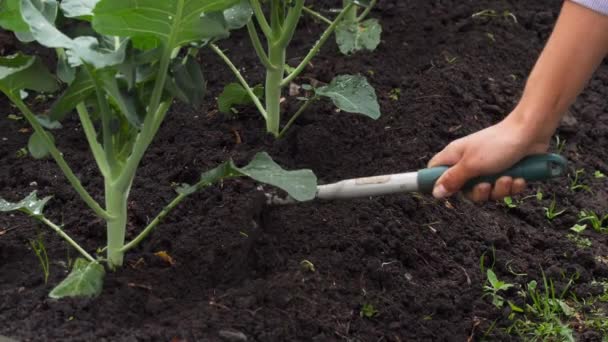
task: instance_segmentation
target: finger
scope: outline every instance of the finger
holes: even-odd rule
[[[492,191],[492,187],[491,184],[487,183],[480,183],[474,187],[472,191],[467,194],[467,198],[476,203],[480,203],[485,202],[489,199]]]
[[[461,159],[463,154],[463,150],[458,143],[452,142],[446,146],[443,150],[435,155],[428,163],[428,167],[444,166],[448,166],[455,165]]]
[[[468,180],[473,177],[476,177],[477,175],[464,166],[464,163],[460,162],[455,165],[447,170],[437,181],[433,191],[433,196],[437,198],[443,198],[448,197],[455,193],[459,191]]]
[[[512,177],[503,176],[496,181],[491,194],[491,198],[496,201],[501,200],[505,197],[510,196],[512,188],[513,181]]]
[[[525,179],[521,178],[516,178],[513,182],[512,187],[512,191],[511,189],[512,194],[519,194],[525,191],[525,190],[527,186]]]

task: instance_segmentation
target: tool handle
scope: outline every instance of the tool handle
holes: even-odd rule
[[[539,154],[526,157],[512,167],[505,171],[495,175],[482,176],[472,179],[466,183],[463,189],[466,191],[471,189],[476,185],[482,183],[487,183],[494,184],[497,179],[504,176],[509,176],[513,178],[522,178],[529,182],[532,181],[541,181],[566,175],[567,171],[567,160],[562,156],[555,154]],[[431,194],[438,178],[450,167],[444,166],[419,170],[417,179],[419,192]]]

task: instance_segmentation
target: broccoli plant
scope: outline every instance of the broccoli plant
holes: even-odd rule
[[[102,0],[94,1],[64,0],[59,4],[64,16],[91,23],[90,36],[69,37],[54,25],[59,6],[55,0],[0,0],[0,26],[17,33],[17,37],[25,41],[36,41],[43,46],[54,49],[66,57],[63,76],[70,81],[63,93],[52,106],[49,116],[36,116],[23,99],[24,91],[51,93],[59,90],[58,80],[38,58],[20,54],[0,57],[0,89],[20,111],[34,129],[28,145],[31,155],[36,158],[52,157],[77,193],[97,216],[105,221],[107,230],[105,257],[91,255],[59,226],[44,216],[43,210],[50,197],[39,199],[35,192],[15,204],[0,198],[0,212],[22,211],[50,227],[83,256],[75,262],[71,274],[50,293],[52,297],[97,295],[101,290],[105,268],[114,269],[122,265],[125,253],[138,245],[162,220],[170,211],[191,194],[224,179],[244,176],[279,187],[300,200],[314,198],[316,178],[310,170],[284,171],[265,153],[257,154],[249,165],[240,167],[228,161],[203,174],[195,185],[184,184],[178,188],[176,197],[131,241],[126,242],[127,202],[136,172],[144,154],[152,143],[175,98],[196,106],[203,100],[202,71],[191,55],[190,47],[227,37],[233,24],[230,12],[239,1],[223,0]],[[103,178],[105,205],[100,204],[85,188],[60,151],[49,129],[60,127],[58,122],[75,109],[92,155]]]
[[[238,69],[226,54],[215,44],[211,42],[210,47],[231,69],[240,83],[241,88],[230,83],[218,100],[221,108],[224,112],[233,103],[253,102],[266,121],[267,132],[277,137],[282,137],[296,119],[315,101],[324,97],[330,98],[337,107],[346,112],[357,113],[376,119],[381,115],[375,91],[362,75],[342,75],[333,79],[330,84],[316,88],[306,84],[302,85],[303,90],[311,96],[301,96],[302,104],[285,125],[281,129],[281,106],[283,89],[289,86],[305,69],[334,31],[355,8],[359,2],[349,2],[340,12],[297,66],[293,68],[287,64],[287,51],[303,13],[305,0],[274,0],[266,1],[269,5],[269,19],[267,18],[260,0],[241,0],[238,10],[231,14],[245,22],[255,52],[266,71],[263,99],[264,105],[260,99],[261,94],[248,84]],[[265,38],[267,45],[266,52],[258,31],[258,26]],[[245,93],[251,101],[242,101]]]

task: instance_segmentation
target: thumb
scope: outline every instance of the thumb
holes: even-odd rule
[[[464,186],[467,181],[476,175],[471,172],[467,167],[465,167],[462,161],[445,171],[443,175],[438,179],[435,185],[433,192],[433,196],[436,198],[443,198],[448,197],[459,191]]]

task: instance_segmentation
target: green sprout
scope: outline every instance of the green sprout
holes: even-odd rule
[[[376,317],[379,313],[379,311],[375,308],[373,304],[372,304],[367,303],[363,305],[360,311],[360,316],[366,318],[371,318]]]
[[[306,259],[300,262],[301,267],[305,270],[311,272],[315,272],[316,270],[315,265],[310,261]]]
[[[545,211],[545,216],[550,220],[552,220],[557,217],[564,213],[567,209],[559,210],[558,212],[555,196],[554,196],[549,206],[550,207],[542,207]]]
[[[585,169],[577,169],[575,172],[574,177],[568,176],[570,180],[569,190],[573,191],[584,190],[590,193],[591,189],[588,185],[581,183],[581,176],[585,173]]]
[[[582,210],[579,214],[579,223],[588,222],[596,232],[603,233],[608,233],[608,214],[601,216],[590,210]]]
[[[392,88],[389,94],[389,98],[394,101],[400,100],[399,99],[401,95],[401,89],[399,88]]]
[[[36,255],[38,259],[42,269],[44,277],[44,281],[46,285],[47,284],[50,271],[49,259],[48,256],[43,239],[42,234],[39,234],[35,240],[31,240],[29,243],[32,249]]]
[[[574,226],[569,229],[575,233],[569,233],[565,236],[574,243],[580,248],[587,248],[591,247],[592,243],[590,239],[585,237],[581,236],[582,232],[586,230],[587,226],[588,225],[584,225],[576,224]]]
[[[594,177],[597,179],[607,178],[606,177],[606,175],[599,170],[596,170],[594,173]]]
[[[556,135],[555,138],[555,142],[557,153],[560,154],[564,152],[566,141],[565,139],[561,139],[559,135]]]

